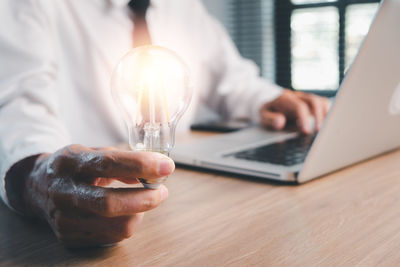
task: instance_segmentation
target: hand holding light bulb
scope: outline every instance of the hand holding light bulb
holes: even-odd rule
[[[80,145],[69,145],[51,154],[39,154],[24,159],[14,164],[5,177],[8,198],[12,207],[30,217],[41,218],[47,221],[60,241],[67,246],[74,247],[94,246],[115,243],[131,236],[141,222],[144,212],[156,207],[169,196],[166,186],[159,186],[165,176],[173,172],[174,164],[170,159],[160,154],[141,152],[133,153],[107,148],[91,148]],[[124,57],[114,73],[113,82],[113,95],[122,111],[129,128],[130,144],[133,150],[144,151],[156,151],[167,155],[173,145],[176,124],[189,103],[191,93],[186,68],[182,62],[173,52],[159,47],[145,47],[133,50]],[[137,177],[147,178],[140,181],[148,188],[160,187],[156,190],[145,190],[141,188],[106,188],[114,179],[128,184],[135,183]]]
[[[191,99],[192,89],[189,82],[189,76],[187,67],[180,57],[172,51],[159,46],[150,45],[136,48],[127,53],[120,61],[113,73],[111,85],[112,93],[114,100],[119,108],[124,120],[127,124],[129,136],[129,144],[132,150],[137,151],[148,151],[157,152],[168,155],[174,144],[175,132],[177,123],[187,108]],[[167,178],[165,177],[155,179],[139,179],[145,188],[156,189]]]

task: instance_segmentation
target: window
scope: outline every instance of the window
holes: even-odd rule
[[[373,17],[378,7],[378,0],[275,0],[275,48],[276,82],[282,86],[292,88],[296,90],[310,90],[327,95],[333,95],[337,89],[344,76],[345,72],[352,62],[366,33],[367,33]]]
[[[338,46],[337,38],[339,30],[339,24],[337,23],[339,18],[336,8],[332,7],[321,7],[317,8],[308,8],[293,10],[291,17],[291,54],[291,58],[292,86],[299,89],[312,88],[329,89],[336,88],[339,83],[339,72],[337,56]]]
[[[345,72],[351,64],[358,51],[358,49],[364,37],[367,33],[373,17],[376,12],[378,5],[377,3],[371,3],[369,4],[355,4],[347,6],[346,15],[345,38],[346,43],[345,44]]]

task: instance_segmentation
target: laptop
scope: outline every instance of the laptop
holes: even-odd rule
[[[385,0],[381,4],[378,12],[363,43],[355,60],[342,83],[335,100],[319,132],[312,135],[301,135],[295,132],[278,132],[268,131],[260,127],[253,127],[236,132],[209,137],[191,142],[177,145],[170,155],[176,163],[186,165],[269,179],[302,183],[353,164],[400,147],[400,0]]]

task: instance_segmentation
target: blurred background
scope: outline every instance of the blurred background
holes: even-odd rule
[[[203,0],[206,7],[228,30],[242,56],[253,60],[260,68],[262,76],[284,87],[314,92],[326,96],[333,96],[353,60],[378,8],[379,0],[222,0]]]

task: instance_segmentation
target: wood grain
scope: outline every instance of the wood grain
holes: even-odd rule
[[[375,266],[379,265],[390,266],[400,265],[400,151],[395,151],[300,186],[288,185],[213,173],[178,168],[166,183],[171,193],[168,201],[155,210],[148,212],[140,228],[132,238],[110,248],[70,251],[60,245],[47,227],[38,223],[28,221],[8,210],[4,205],[0,205],[0,266],[50,265],[55,266],[206,266],[249,266],[253,265],[286,266]]]

